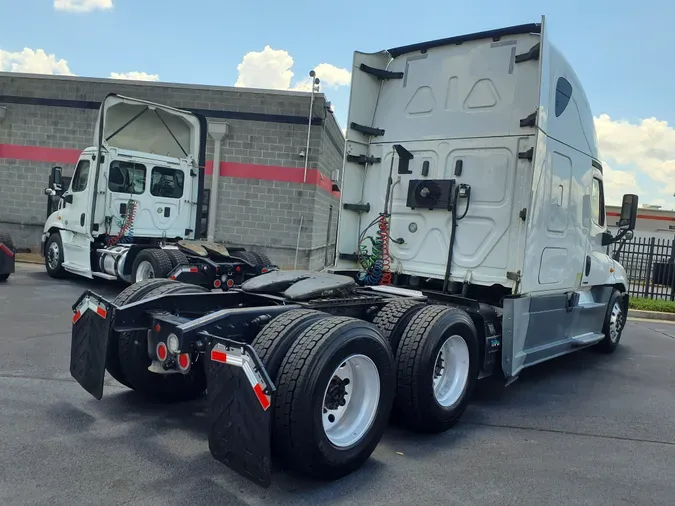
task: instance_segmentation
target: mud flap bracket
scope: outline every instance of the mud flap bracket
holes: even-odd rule
[[[71,339],[71,347],[70,370],[71,376],[88,392],[98,400],[102,399],[108,340],[111,327],[113,306],[103,298],[87,290],[80,298],[73,307],[74,312]]]
[[[268,487],[271,482],[271,427],[272,405],[275,388],[256,353],[250,345],[240,342],[208,335],[207,339],[209,343],[206,356],[206,369],[209,410],[209,448],[213,457],[241,475],[261,486]]]

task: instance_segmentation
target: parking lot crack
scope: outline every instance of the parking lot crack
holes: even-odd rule
[[[664,445],[675,446],[675,441],[668,441],[653,439],[628,437],[624,436],[617,436],[580,432],[563,430],[561,429],[547,429],[534,427],[500,424],[495,424],[480,422],[465,421],[460,423],[468,425],[483,426],[487,427],[513,429],[518,430],[551,433],[567,435],[615,440],[620,441],[628,441]]]

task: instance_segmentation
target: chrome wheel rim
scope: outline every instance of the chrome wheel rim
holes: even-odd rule
[[[369,430],[375,418],[379,404],[380,392],[380,379],[377,367],[369,357],[360,354],[349,356],[333,373],[324,393],[322,407],[322,420],[324,432],[329,441],[335,446],[342,448],[348,447],[360,441]]]
[[[617,301],[613,306],[611,311],[609,323],[609,337],[612,342],[615,343],[618,341],[624,322],[624,318],[620,303]]]
[[[469,352],[468,347],[464,339],[458,335],[452,335],[444,341],[437,355],[434,366],[433,377],[433,389],[436,402],[443,407],[448,407],[454,405],[461,397],[466,388],[468,382],[469,372]]]
[[[142,261],[138,266],[136,273],[135,281],[138,282],[143,280],[150,279],[154,278],[154,270],[151,263],[148,261]]]
[[[60,255],[60,249],[58,243],[52,242],[48,248],[47,259],[48,264],[50,269],[54,270],[58,268]]]

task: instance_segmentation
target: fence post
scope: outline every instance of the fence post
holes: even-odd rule
[[[650,289],[650,283],[652,268],[654,250],[655,238],[651,236],[650,241],[649,256],[648,256],[646,277],[644,294],[646,298],[648,298]]]

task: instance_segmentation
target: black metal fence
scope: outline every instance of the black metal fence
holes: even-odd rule
[[[618,253],[619,245],[615,244],[610,252],[618,262],[624,266],[629,280],[629,294],[634,297],[642,297],[654,299],[675,300],[675,241],[668,239],[657,238],[653,237],[647,238],[632,238],[634,239],[625,242]]]

